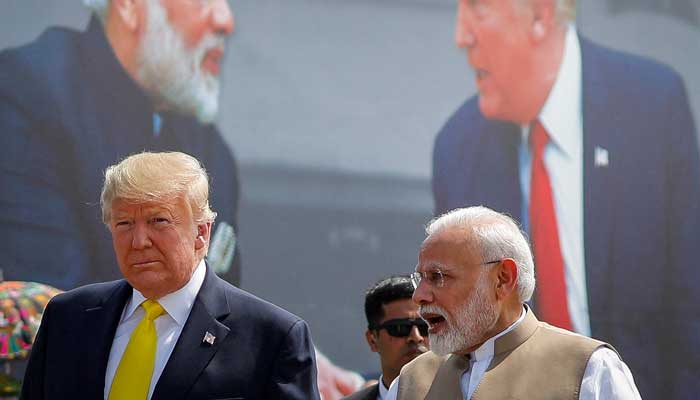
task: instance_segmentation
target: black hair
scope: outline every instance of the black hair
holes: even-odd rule
[[[383,279],[376,283],[366,291],[365,298],[365,313],[367,320],[369,329],[374,326],[378,325],[384,316],[384,312],[383,305],[390,303],[397,300],[406,299],[410,299],[415,291],[410,276],[401,275],[403,276],[393,276]]]

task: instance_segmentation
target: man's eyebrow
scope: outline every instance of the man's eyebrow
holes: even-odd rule
[[[434,270],[447,271],[451,269],[447,267],[443,264],[435,261],[425,264],[423,270]],[[416,272],[420,267],[421,266],[416,266]]]

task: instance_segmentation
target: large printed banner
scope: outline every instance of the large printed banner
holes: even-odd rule
[[[236,26],[217,26],[213,37],[201,34],[206,22],[180,8],[167,9],[158,1],[149,2],[147,30],[106,33],[104,24],[111,16],[74,6],[80,21],[55,7],[53,16],[23,4],[0,18],[6,32],[22,32],[37,13],[42,28],[18,42],[0,42],[0,244],[4,279],[42,282],[66,290],[89,283],[119,278],[109,232],[103,224],[99,200],[104,168],[135,152],[175,150],[191,154],[203,163],[212,179],[212,208],[218,213],[208,261],[218,273],[237,285],[249,273],[252,289],[306,317],[335,362],[360,370],[378,370],[376,360],[362,350],[362,290],[387,274],[412,271],[422,235],[419,227],[431,216],[469,205],[485,205],[515,217],[533,241],[538,283],[532,305],[544,320],[611,343],[630,367],[643,398],[691,398],[700,392],[700,271],[693,260],[700,243],[700,166],[696,122],[700,99],[700,4],[693,0],[643,1],[601,0],[557,11],[556,24],[536,19],[524,37],[508,0],[467,1],[309,2],[230,2]],[[342,28],[343,13],[369,15],[365,24]],[[617,35],[611,27],[620,19],[630,28]],[[545,138],[539,150],[532,144],[538,128]],[[636,38],[635,30],[668,33]],[[248,222],[248,237],[239,234],[242,220]],[[76,22],[54,27],[54,18]],[[398,27],[431,27],[419,32]]]

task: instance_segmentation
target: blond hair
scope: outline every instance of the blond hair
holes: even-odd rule
[[[187,154],[179,152],[143,152],[129,156],[117,164],[108,167],[105,171],[105,178],[100,200],[103,221],[106,225],[110,224],[112,204],[115,199],[136,203],[154,202],[163,202],[173,198],[184,197],[189,205],[196,223],[204,223],[213,222],[216,216],[215,212],[211,210],[208,199],[209,193],[209,187],[208,176],[204,168],[197,159]]]

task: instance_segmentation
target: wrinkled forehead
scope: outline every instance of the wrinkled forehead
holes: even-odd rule
[[[142,215],[151,215],[161,213],[165,213],[173,215],[179,215],[183,213],[187,213],[188,208],[183,197],[168,198],[168,199],[145,201],[137,199],[117,198],[112,202],[111,214],[114,219],[120,216],[133,215],[137,214]]]
[[[420,272],[435,269],[450,269],[472,264],[477,263],[480,258],[480,254],[472,239],[471,234],[468,230],[457,228],[446,228],[429,235],[422,243],[418,259],[416,270]]]

